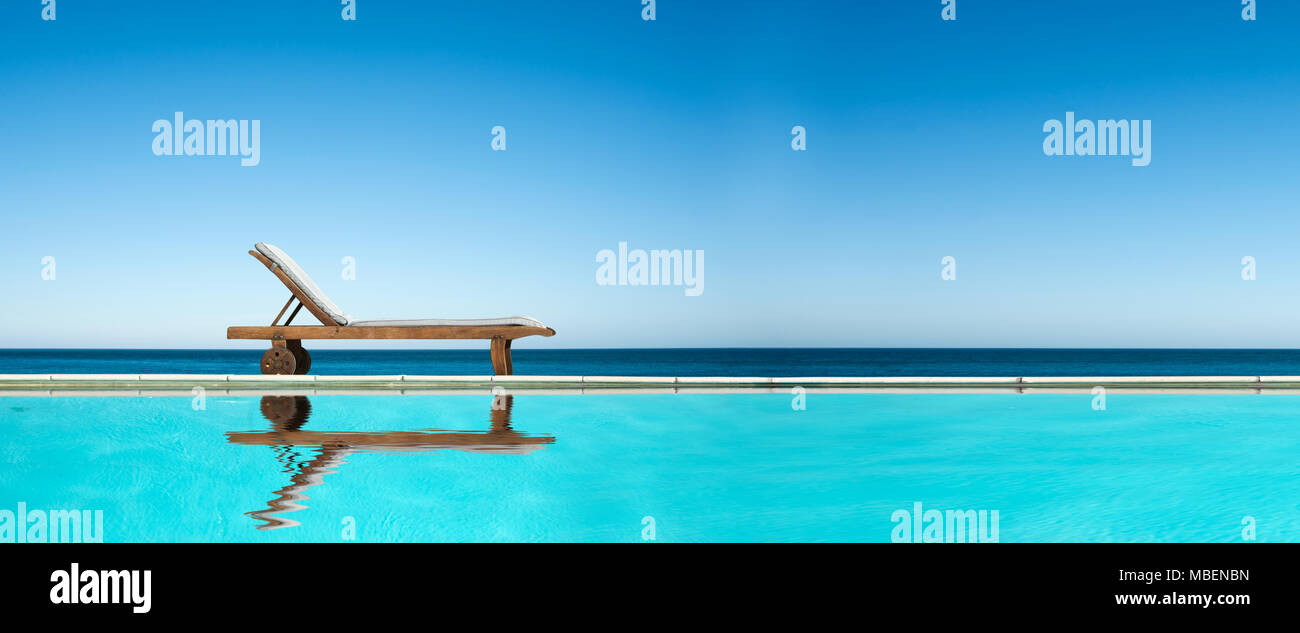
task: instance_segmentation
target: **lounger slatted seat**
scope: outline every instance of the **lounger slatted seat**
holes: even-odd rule
[[[312,360],[300,341],[306,339],[485,339],[490,341],[490,359],[495,375],[512,375],[511,344],[513,340],[528,336],[553,336],[556,332],[535,319],[520,316],[484,319],[450,319],[358,320],[341,310],[285,252],[272,245],[260,242],[248,253],[268,268],[290,291],[291,295],[269,326],[235,326],[228,328],[227,339],[270,340],[272,347],[262,356],[261,369],[262,374],[307,374]],[[304,306],[322,325],[290,325]],[[296,300],[297,304],[283,324],[278,323]]]

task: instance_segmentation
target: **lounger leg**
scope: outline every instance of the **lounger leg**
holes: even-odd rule
[[[501,336],[491,338],[490,354],[493,370],[495,375],[512,375],[510,356],[510,341]]]
[[[502,358],[502,347],[503,339],[500,337],[493,337],[490,341],[490,359],[492,364],[494,375],[504,375],[504,364]]]

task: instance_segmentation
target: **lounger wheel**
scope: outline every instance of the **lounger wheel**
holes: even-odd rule
[[[293,373],[301,375],[305,375],[309,372],[311,365],[311,357],[307,350],[301,346],[300,341],[288,341],[287,347],[293,355],[296,363],[296,369]]]
[[[291,375],[297,372],[297,361],[293,352],[285,347],[272,347],[263,354],[261,361],[261,373],[267,375]]]

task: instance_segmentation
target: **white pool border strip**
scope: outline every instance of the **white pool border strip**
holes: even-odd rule
[[[864,392],[1043,393],[1090,391],[1097,387],[1128,392],[1175,393],[1221,393],[1227,391],[1262,393],[1300,393],[1300,376],[1150,376],[1082,377],[652,377],[626,376],[423,376],[399,375],[376,376],[137,374],[0,374],[0,395],[29,395],[45,393],[64,395],[173,395],[199,387],[210,392],[251,395],[265,392],[315,394],[414,393],[479,393],[496,391],[544,393],[660,393],[664,392],[721,393],[733,391],[787,393],[797,387],[822,391]]]

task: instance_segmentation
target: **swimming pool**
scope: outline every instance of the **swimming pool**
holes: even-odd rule
[[[1259,541],[1300,540],[1300,432],[1295,425],[1300,399],[1289,395],[1191,395],[1111,393],[1099,411],[1091,394],[825,393],[809,390],[799,411],[790,393],[618,393],[487,395],[363,395],[155,397],[0,397],[0,512],[18,508],[102,511],[105,542],[206,541],[891,541],[916,510],[997,512],[996,537],[1001,541],[1241,541],[1247,527]]]

